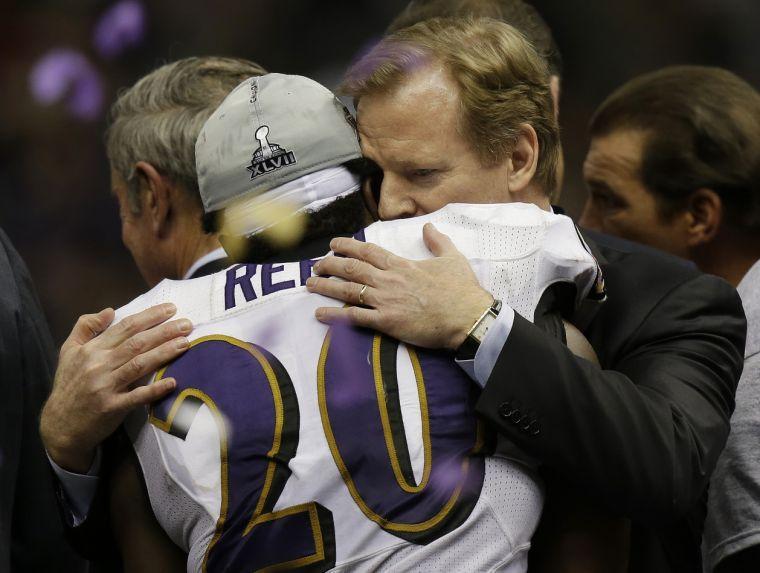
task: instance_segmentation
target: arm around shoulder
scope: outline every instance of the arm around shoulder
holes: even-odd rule
[[[699,275],[680,284],[658,300],[632,329],[625,342],[611,352],[598,346],[605,344],[605,335],[595,338],[598,354],[603,357],[603,369],[575,356],[560,342],[517,315],[512,330],[479,401],[477,410],[499,431],[545,465],[564,474],[581,489],[613,511],[645,521],[675,520],[686,512],[701,495],[728,434],[734,391],[741,371],[746,323],[737,293],[726,283],[714,277]],[[628,317],[620,316],[621,327]]]

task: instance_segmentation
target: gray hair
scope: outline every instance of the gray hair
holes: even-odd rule
[[[135,164],[140,161],[147,161],[160,172],[200,201],[195,161],[195,142],[205,122],[228,94],[245,79],[267,73],[260,65],[243,59],[220,57],[192,57],[166,64],[155,70],[121,93],[111,108],[106,136],[106,152],[112,167],[127,183],[129,203],[134,213],[140,213],[139,190],[135,175]]]

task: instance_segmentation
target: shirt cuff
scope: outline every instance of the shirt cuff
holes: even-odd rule
[[[509,336],[514,322],[515,312],[511,307],[504,305],[496,319],[486,334],[477,351],[474,360],[456,360],[457,364],[475,381],[483,388],[490,376],[501,352]]]
[[[102,460],[101,448],[99,446],[92,464],[86,475],[67,471],[56,464],[48,454],[48,459],[61,485],[68,511],[71,518],[71,526],[76,527],[85,521],[89,513],[97,488]]]

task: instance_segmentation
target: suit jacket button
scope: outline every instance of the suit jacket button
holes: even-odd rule
[[[501,418],[507,419],[512,414],[513,410],[511,402],[507,401],[503,403],[499,406],[498,412]]]
[[[534,424],[529,433],[532,437],[537,437],[540,433],[540,428],[538,424]]]
[[[511,414],[509,418],[512,423],[517,424],[518,424],[523,420],[524,416],[520,411],[519,409],[515,409]]]

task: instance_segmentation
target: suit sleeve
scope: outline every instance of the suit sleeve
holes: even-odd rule
[[[672,522],[685,515],[701,496],[727,437],[737,381],[741,372],[746,323],[738,295],[727,283],[702,274],[676,287],[652,308],[613,361],[614,370],[604,370],[576,357],[561,343],[518,315],[476,408],[499,432],[553,471],[560,472],[579,489],[611,511],[650,523]]]
[[[114,468],[121,458],[128,453],[128,444],[122,431],[118,430],[101,445],[102,461],[95,492],[87,513],[82,521],[76,520],[68,499],[60,481],[56,479],[57,492],[59,510],[65,527],[67,539],[80,555],[96,562],[103,571],[117,571],[121,569],[118,549],[111,526],[111,517],[109,503],[109,491],[111,479]]]
[[[22,379],[21,349],[16,327],[16,321],[14,293],[15,289],[2,238],[0,234],[0,388],[3,398],[0,402],[0,489],[0,573],[5,573],[11,570],[11,549],[14,545],[13,530],[17,481],[20,467],[21,445],[24,422],[23,413],[24,400]]]
[[[4,233],[0,229],[0,387],[3,399],[0,408],[0,571],[85,571],[86,565],[65,542],[63,529],[56,515],[55,496],[47,461],[38,431],[39,413],[50,389],[54,360],[54,345],[28,270]]]

